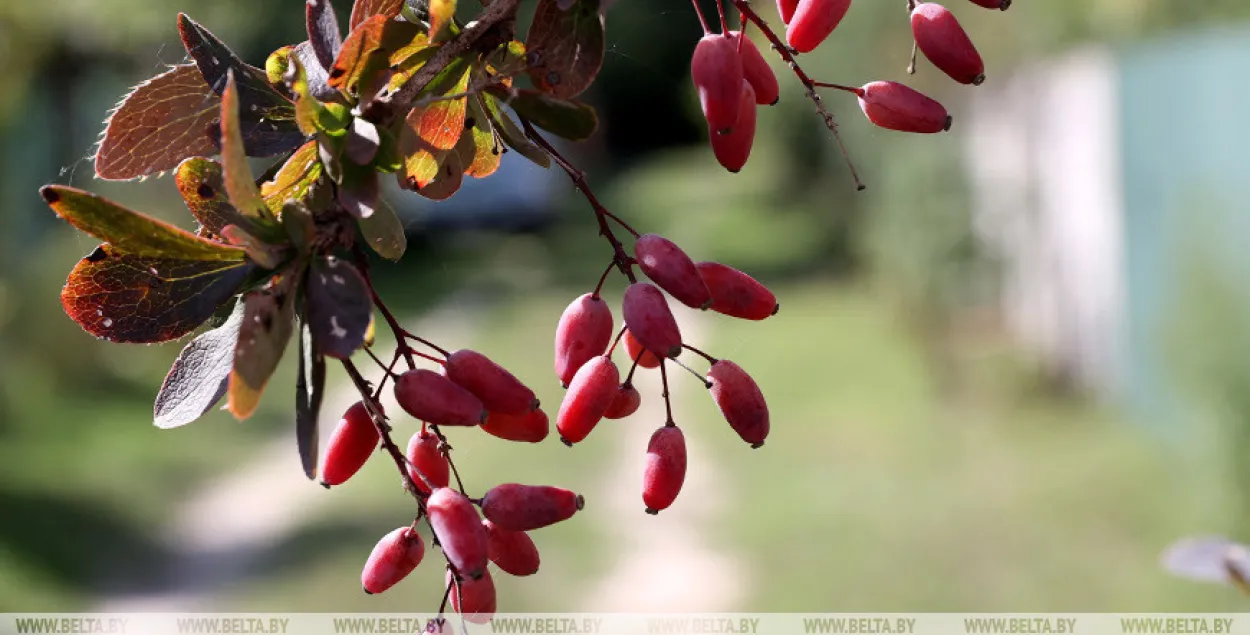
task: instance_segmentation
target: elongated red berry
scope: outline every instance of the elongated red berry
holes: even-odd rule
[[[450,598],[452,609],[461,615],[467,621],[479,624],[486,624],[490,621],[497,609],[497,599],[495,586],[488,570],[481,578],[475,580],[462,578],[457,584],[449,570],[445,576],[445,582],[450,588]]]
[[[473,505],[464,495],[448,487],[435,489],[427,500],[426,507],[431,527],[447,559],[460,574],[467,578],[478,578],[485,572],[488,559],[488,541],[481,519]]]
[[[979,85],[985,81],[984,63],[975,46],[952,12],[940,5],[932,2],[917,4],[911,15],[911,24],[914,38],[920,51],[938,68],[956,81],[965,84]]]
[[[1005,11],[1011,6],[1013,0],[970,0],[975,4],[985,8],[1000,10]]]
[[[900,83],[888,81],[877,81],[865,85],[858,92],[861,109],[872,123],[883,128],[905,132],[922,133],[936,133],[949,130],[951,125],[951,118],[944,107],[936,101]]]
[[[394,394],[401,407],[415,418],[437,425],[464,426],[475,426],[484,421],[487,413],[480,400],[470,392],[443,375],[427,369],[415,369],[404,373],[395,380]]]
[[[779,85],[776,75],[765,59],[758,47],[750,38],[746,38],[738,45],[739,31],[731,31],[730,36],[738,47],[743,66],[744,79],[749,82],[754,91],[754,99],[756,104],[763,105],[774,105],[779,99]]]
[[[775,295],[755,279],[743,272],[723,264],[714,262],[700,262],[695,265],[712,293],[713,299],[711,310],[734,317],[752,320],[762,320],[775,314],[779,308]]]
[[[752,149],[756,125],[756,98],[751,84],[743,81],[742,106],[737,124],[725,135],[710,134],[710,140],[715,156],[720,164],[733,174],[739,172],[748,160]]]
[[[797,7],[799,0],[777,0],[778,7],[778,11],[783,23],[787,25],[789,24]]]
[[[570,446],[585,439],[603,417],[615,396],[615,391],[619,381],[619,372],[614,362],[606,356],[599,356],[586,363],[575,375],[563,400],[557,416],[557,429],[563,442]]]
[[[737,50],[736,42],[727,36],[720,34],[707,34],[697,43],[691,62],[692,77],[705,118],[714,132],[726,132],[735,124],[739,116],[740,100],[740,86],[743,79],[742,62]]]
[[[641,397],[639,392],[634,386],[622,384],[618,389],[613,401],[604,415],[606,419],[621,419],[629,416],[638,410],[641,402]]]
[[[684,436],[679,427],[669,425],[660,428],[653,434],[648,444],[642,494],[647,513],[655,514],[671,505],[678,495],[684,482],[687,465],[687,456]]]
[[[476,396],[488,411],[512,414],[522,414],[538,408],[538,402],[533,392],[515,377],[512,373],[480,353],[470,350],[459,350],[448,357],[444,368],[447,377]]]
[[[682,249],[670,240],[656,234],[644,234],[637,239],[634,246],[635,258],[644,274],[680,302],[695,309],[704,309],[711,303],[711,295],[695,267],[694,263]],[[750,108],[754,108],[753,101]]]
[[[519,415],[514,415],[492,412],[488,415],[487,420],[481,426],[482,430],[494,436],[505,440],[521,442],[536,443],[543,441],[549,434],[549,422],[548,415],[541,409]]]
[[[380,436],[363,402],[357,402],[347,410],[332,433],[326,448],[322,464],[322,484],[326,486],[338,485],[346,481],[360,469],[378,447]]]
[[[361,580],[364,591],[369,594],[382,593],[403,579],[418,566],[424,556],[424,543],[420,535],[410,527],[405,526],[394,530],[386,535],[375,545],[362,571]]]
[[[555,337],[555,372],[562,384],[567,387],[579,369],[589,360],[604,353],[611,342],[613,335],[613,317],[607,304],[599,295],[585,294],[576,299],[566,308],[559,321]]]
[[[662,292],[653,285],[645,283],[634,283],[627,288],[623,296],[622,309],[625,323],[634,336],[645,348],[662,357],[676,357],[681,351],[681,336],[675,319]]]
[[[439,449],[440,442],[437,436],[427,430],[421,430],[412,436],[408,444],[406,455],[410,463],[409,468],[409,473],[414,483],[421,492],[428,494],[432,491],[430,487],[426,485],[427,480],[435,488],[447,487],[449,483],[450,473],[448,461]]]
[[[850,8],[851,0],[799,0],[793,16],[788,23],[787,38],[789,45],[801,53],[810,52],[822,43],[836,28]]]
[[[528,531],[545,527],[570,518],[585,505],[583,497],[569,490],[551,486],[538,486],[508,483],[495,486],[484,495],[481,501],[482,514],[497,526],[515,531]]]
[[[710,391],[714,400],[729,424],[743,440],[757,448],[763,445],[770,429],[769,412],[763,395],[755,381],[739,366],[731,361],[722,359],[712,365],[707,376],[711,384]]]
[[[525,532],[505,529],[496,525],[489,520],[484,520],[483,524],[487,532],[489,548],[489,559],[500,569],[514,576],[528,576],[537,572],[540,565],[540,555],[535,543]]]
[[[653,353],[645,349],[641,343],[636,339],[627,328],[624,333],[623,338],[627,353],[631,361],[638,360],[638,366],[649,369],[658,367],[660,364],[660,359]],[[639,353],[643,354],[639,358]]]

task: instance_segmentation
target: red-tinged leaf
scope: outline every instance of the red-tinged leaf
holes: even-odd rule
[[[404,177],[411,188],[420,189],[426,187],[439,173],[439,167],[464,133],[468,98],[462,97],[433,101],[423,106],[415,107],[410,111],[400,137],[400,152],[405,158]],[[462,94],[468,89],[469,76],[466,66],[459,79],[453,87],[444,94]]]
[[[446,200],[456,193],[461,186],[463,181],[464,167],[458,154],[454,152],[447,152],[444,157],[433,179],[425,185],[418,189],[417,193],[428,199],[437,201]]]
[[[188,333],[211,317],[218,308],[237,292],[254,268],[250,263],[144,257],[121,253],[105,243],[80,261],[71,273],[61,295],[62,303],[67,314],[89,333],[103,339],[119,342],[154,343],[176,339]]]
[[[387,83],[387,93],[392,93],[400,89],[426,63],[435,55],[440,46],[431,44],[427,34],[418,34],[408,43],[391,54],[388,62],[393,72]]]
[[[597,114],[594,108],[582,102],[562,99],[552,95],[534,90],[522,89],[513,92],[508,103],[518,115],[536,126],[566,139],[578,141],[588,138],[597,130],[598,122]]]
[[[368,286],[362,275],[349,263],[332,257],[313,260],[309,268],[306,288],[308,325],[314,336],[319,354],[338,359],[347,359],[362,346],[371,321],[373,306]]]
[[[347,94],[358,95],[361,91],[361,83],[369,80],[373,74],[387,67],[390,52],[384,49],[384,42],[387,38],[387,30],[397,28],[389,25],[399,25],[384,15],[375,15],[354,28],[345,41],[336,59],[330,68],[328,81],[329,85]]]
[[[404,5],[404,0],[356,0],[351,13],[350,24],[352,29],[374,16],[383,15],[389,19],[399,15]]]
[[[542,149],[528,139],[509,114],[504,111],[498,98],[487,93],[479,96],[489,115],[495,131],[506,145],[534,163],[544,168],[549,168],[551,164],[550,156]]]
[[[225,188],[222,166],[214,160],[201,157],[193,157],[181,162],[175,173],[175,182],[189,210],[199,223],[201,236],[220,236],[222,228],[231,224],[245,226],[245,219],[229,201]]]
[[[239,120],[239,107],[236,85],[232,73],[227,79],[227,86],[222,94],[221,105],[222,158],[224,167],[225,185],[229,198],[236,209],[246,216],[257,218],[266,218],[269,213],[256,184],[248,161]]]
[[[43,198],[54,211],[77,229],[108,242],[115,252],[143,257],[226,262],[237,263],[245,259],[242,250],[205,239],[85,191],[64,186],[46,186],[40,190]]]
[[[205,332],[193,339],[183,350],[173,364],[161,387],[154,404],[154,423],[158,428],[167,429],[183,426],[196,420],[205,414],[225,395],[243,315],[243,303],[236,303],[235,308],[226,322],[219,327]]]
[[[342,36],[331,0],[306,0],[306,27],[310,42],[319,62],[324,67],[330,67],[337,56],[342,45]]]
[[[472,177],[481,178],[492,175],[498,169],[501,162],[503,145],[494,132],[491,120],[481,103],[480,96],[474,95],[468,101],[469,110],[466,125],[471,121],[472,125],[463,136],[457,147],[462,162],[465,167],[465,174]]]
[[[173,168],[186,157],[215,154],[216,150],[207,133],[218,115],[219,98],[204,82],[201,75],[194,65],[180,65],[141,84],[122,100],[107,122],[104,135],[95,157],[95,168],[97,177],[108,180],[126,180],[157,174]]]
[[[322,177],[322,168],[318,158],[317,141],[309,141],[297,150],[282,166],[272,180],[262,184],[260,192],[267,206],[276,216],[287,202],[293,200],[302,202],[309,194],[313,186]]]
[[[436,38],[440,32],[446,25],[450,24],[455,15],[457,2],[454,0],[429,0],[428,4],[429,16],[429,33],[431,38]]]
[[[604,25],[603,17],[590,2],[579,2],[563,12],[554,0],[539,0],[526,41],[529,74],[536,87],[560,98],[569,99],[585,91],[593,82],[603,63],[605,48]]]
[[[404,225],[394,210],[386,203],[385,199],[380,197],[377,202],[377,207],[372,215],[367,218],[358,219],[358,223],[365,242],[379,255],[389,260],[398,261],[403,255],[406,250],[406,235]]]
[[[268,288],[248,293],[243,297],[244,317],[234,354],[234,363],[228,387],[228,409],[239,420],[247,419],[254,412],[266,385],[278,365],[292,334],[293,328],[295,297],[294,288],[298,276],[287,275]]]

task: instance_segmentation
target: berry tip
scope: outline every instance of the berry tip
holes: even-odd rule
[[[659,510],[653,509],[649,507],[645,509],[645,513],[651,515],[655,516],[658,515]]]
[[[580,511],[584,509],[585,501],[584,496],[578,494],[575,499],[576,505],[577,510]]]

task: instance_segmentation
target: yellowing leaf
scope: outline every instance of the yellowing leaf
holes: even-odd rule
[[[271,180],[262,184],[260,192],[267,206],[275,215],[281,212],[286,202],[291,200],[302,201],[322,174],[322,166],[318,159],[317,141],[310,141],[297,150],[283,165]]]
[[[235,350],[233,367],[229,382],[228,397],[228,409],[238,420],[246,419],[253,414],[268,381],[277,367],[292,334],[295,302],[294,284],[296,277],[287,275],[270,288],[247,293],[243,298],[244,315]]]
[[[408,115],[400,139],[400,152],[405,158],[404,177],[410,187],[418,189],[423,188],[438,175],[439,167],[448,151],[455,147],[465,129],[467,97],[461,96],[448,99],[440,99],[423,106],[414,107]],[[467,65],[460,78],[445,95],[459,95],[467,91],[469,78]]]
[[[429,20],[430,26],[429,31],[431,38],[436,38],[445,25],[451,23],[456,11],[456,0],[429,0],[428,4],[429,12]]]
[[[268,210],[255,183],[247,157],[240,126],[238,100],[238,89],[231,71],[227,78],[227,84],[221,98],[221,126],[222,156],[225,179],[225,186],[230,199],[237,210],[246,216],[257,218],[267,218]]]

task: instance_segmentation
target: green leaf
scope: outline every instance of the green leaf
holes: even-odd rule
[[[587,2],[578,2],[566,11],[561,10],[556,0],[539,0],[526,40],[529,74],[536,87],[557,97],[570,99],[584,92],[593,82],[602,66],[605,52],[604,19],[596,7]]]
[[[228,320],[222,326],[205,332],[195,338],[182,350],[162,384],[154,404],[154,423],[158,428],[167,429],[179,427],[195,421],[208,412],[225,395],[243,315],[243,304],[237,303]]]
[[[377,206],[373,214],[367,218],[358,219],[358,223],[365,242],[380,256],[389,260],[396,261],[401,259],[406,249],[406,234],[404,226],[397,214],[386,202],[384,198],[380,197],[377,202]]]
[[[232,73],[227,78],[226,87],[222,94],[221,106],[222,157],[224,166],[225,186],[230,200],[236,209],[246,216],[261,219],[272,219],[255,182],[247,156],[240,127],[237,89]]]
[[[188,157],[217,154],[208,132],[218,116],[218,97],[204,82],[201,75],[194,65],[180,65],[137,86],[109,116],[104,134],[96,153],[94,163],[97,177],[107,180],[128,180],[157,174],[173,168]]]
[[[244,252],[237,248],[201,238],[181,229],[127,208],[85,191],[70,187],[50,185],[41,188],[40,193],[54,211],[76,228],[109,243],[114,252],[142,257],[208,261],[241,262],[245,257]]]
[[[319,414],[325,392],[326,365],[324,356],[314,352],[317,346],[312,340],[311,331],[304,325],[300,327],[299,348],[299,364],[296,388],[296,436],[302,466],[307,477],[311,480],[317,477],[318,443],[319,439],[318,428]]]
[[[234,354],[234,363],[229,383],[228,393],[229,397],[228,408],[237,419],[244,420],[253,414],[267,383],[277,366],[292,335],[295,303],[294,283],[299,277],[288,273],[270,287],[244,294],[244,317]]]
[[[362,346],[371,320],[373,308],[372,299],[368,286],[362,275],[351,264],[333,257],[314,260],[310,267],[306,286],[308,323],[317,344],[317,352],[326,356],[338,359],[347,359]]]
[[[208,319],[240,289],[255,267],[245,261],[187,260],[138,256],[118,252],[112,245],[104,244],[82,259],[70,274],[60,296],[66,313],[86,331],[97,337],[115,342],[154,343],[176,339],[190,332]]]
[[[275,214],[281,211],[287,202],[293,200],[303,202],[310,193],[314,185],[321,177],[323,173],[322,166],[318,158],[317,141],[309,141],[298,149],[282,166],[272,180],[262,184],[260,192],[269,210]]]
[[[581,102],[565,100],[539,91],[523,89],[515,91],[508,102],[517,114],[536,126],[566,139],[577,141],[587,139],[596,131],[598,124],[597,114],[594,108]]]
[[[536,164],[546,168],[550,168],[550,157],[542,148],[531,142],[507,112],[502,109],[500,102],[496,97],[482,93],[479,97],[495,126],[495,131],[506,145]]]
[[[465,123],[468,129],[457,146],[457,150],[461,155],[461,160],[465,167],[465,174],[477,178],[483,178],[494,173],[500,167],[503,147],[494,132],[494,127],[478,96],[474,95],[469,100],[468,116]]]

